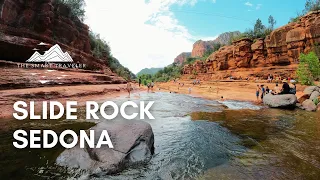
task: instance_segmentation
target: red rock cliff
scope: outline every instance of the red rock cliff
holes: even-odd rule
[[[70,9],[63,5],[55,4],[54,0],[2,0],[0,3],[0,59],[23,62],[30,57],[33,53],[32,49],[40,42],[45,42],[53,45],[58,43],[64,51],[68,51],[75,61],[78,62],[85,63],[93,68],[102,69],[108,69],[105,61],[94,58],[91,54],[90,48],[89,31],[89,27],[74,17],[71,21]]]
[[[198,73],[204,72],[211,73],[222,70],[232,70],[242,68],[273,67],[271,66],[284,66],[298,63],[300,53],[307,53],[317,47],[320,42],[320,11],[312,12],[300,18],[299,22],[289,24],[274,30],[271,34],[264,39],[257,39],[253,41],[249,39],[243,39],[233,42],[232,45],[223,47],[209,56],[206,61],[205,66],[205,70],[198,70],[203,66],[196,62],[193,66],[185,66],[184,70],[184,74],[192,74],[189,72],[199,71]]]
[[[190,57],[191,57],[191,53],[189,52],[184,52],[180,54],[174,59],[174,63],[181,64],[186,61],[187,58]]]

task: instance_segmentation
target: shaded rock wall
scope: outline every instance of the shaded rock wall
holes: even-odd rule
[[[87,63],[94,68],[107,68],[107,65],[105,61],[98,60],[91,55],[89,33],[89,27],[76,18],[71,17],[70,9],[64,5],[58,4],[53,0],[2,0],[0,3],[0,48],[5,51],[0,52],[0,59],[8,60],[18,62],[23,62],[31,56],[33,52],[32,49],[40,42],[45,42],[51,44],[51,45],[58,44],[62,47],[63,51],[68,51],[76,62]]]
[[[300,18],[299,22],[289,24],[274,30],[271,34],[264,39],[257,39],[253,41],[249,39],[243,39],[233,42],[233,44],[229,46],[225,46],[210,55],[204,63],[205,65],[205,70],[201,69],[202,65],[198,62],[193,65],[194,69],[190,69],[190,66],[185,66],[183,72],[185,74],[190,74],[190,72],[199,71],[198,73],[206,72],[207,73],[213,73],[222,70],[236,70],[242,68],[254,68],[274,66],[285,66],[298,63],[300,53],[307,53],[317,48],[320,41],[320,11],[314,11],[316,12],[311,12]]]

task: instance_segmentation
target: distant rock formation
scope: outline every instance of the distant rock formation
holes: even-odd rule
[[[264,39],[257,39],[253,41],[246,38],[234,41],[232,45],[222,47],[217,51],[211,54],[202,64],[198,62],[192,66],[186,65],[183,70],[184,74],[190,74],[195,71],[195,72],[200,73],[205,72],[211,74],[223,70],[232,70],[244,68],[253,68],[266,67],[281,66],[294,65],[298,63],[300,53],[307,53],[313,50],[314,48],[319,46],[320,40],[320,11],[316,11],[308,13],[297,22],[289,24],[274,30],[271,34]],[[208,47],[208,42],[200,41],[195,43],[192,56],[201,56]],[[268,71],[263,74],[268,74]],[[201,69],[202,66],[205,70]]]
[[[191,57],[191,52],[184,52],[180,54],[174,59],[174,63],[181,64],[183,64],[186,60],[187,58]]]
[[[191,56],[194,57],[203,57],[206,52],[211,51],[214,49],[214,45],[219,44],[223,45],[227,45],[229,43],[230,39],[232,36],[236,36],[240,34],[239,30],[234,32],[227,32],[220,35],[215,40],[209,41],[204,41],[200,40],[194,43],[192,52]]]

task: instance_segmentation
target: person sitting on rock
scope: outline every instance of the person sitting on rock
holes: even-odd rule
[[[289,94],[290,92],[290,87],[286,80],[281,81],[283,82],[283,84],[281,92],[278,94]]]
[[[266,93],[267,95],[270,91],[269,87],[267,85],[266,87]]]
[[[281,93],[281,90],[278,84],[279,83],[276,83],[276,87],[273,89],[272,93],[273,95],[277,95],[277,94]]]
[[[294,83],[290,83],[289,86],[290,87],[289,94],[294,94],[295,96],[296,92],[296,84]],[[290,82],[291,82],[291,81],[290,80]]]

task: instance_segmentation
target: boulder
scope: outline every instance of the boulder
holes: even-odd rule
[[[312,93],[309,99],[313,101],[316,99],[318,99],[319,95],[320,97],[320,92],[316,91],[312,92]]]
[[[106,145],[101,146],[101,148],[88,148],[90,147],[80,148],[79,143],[76,147],[63,151],[56,160],[56,163],[61,166],[72,168],[78,168],[87,170],[93,174],[97,174],[101,173],[106,174],[113,174],[121,171],[127,167],[136,164],[148,162],[154,153],[154,135],[150,124],[143,121],[130,120],[124,121],[104,121],[91,128],[95,133],[95,145],[96,145],[103,130],[107,130],[112,143],[115,148],[111,149]]]
[[[304,94],[312,95],[311,94],[315,91],[319,91],[320,89],[319,87],[315,86],[310,86],[306,88],[305,87]]]
[[[295,95],[291,94],[277,95],[267,94],[263,99],[264,104],[268,105],[269,107],[276,108],[294,108],[296,105],[297,101],[297,97]]]
[[[317,107],[313,101],[309,99],[310,100],[307,100],[302,103],[303,109],[305,109],[307,111],[316,111]]]
[[[310,98],[310,95],[306,94],[302,96],[298,99],[298,101],[300,104],[304,102],[306,100]]]

